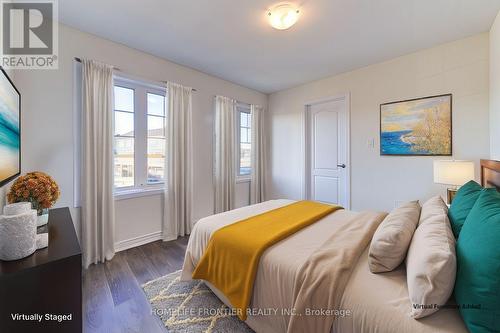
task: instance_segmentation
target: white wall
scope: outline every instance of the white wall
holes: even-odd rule
[[[433,184],[432,157],[382,157],[379,153],[379,107],[380,103],[447,93],[453,93],[453,142],[454,158],[478,161],[489,156],[489,129],[488,118],[489,108],[488,59],[489,55],[488,34],[484,33],[464,39],[335,76],[306,84],[270,95],[269,101],[271,134],[271,154],[268,192],[272,198],[302,198],[303,164],[302,113],[306,102],[350,92],[351,96],[351,185],[352,208],[356,210],[370,209],[389,210],[395,206],[395,200],[425,199],[435,194],[443,194],[446,187]],[[375,148],[368,147],[367,141],[375,138]]]
[[[212,160],[213,114],[213,97],[217,94],[228,96],[243,102],[267,106],[267,95],[255,91],[200,72],[147,54],[60,24],[59,35],[59,70],[37,70],[15,71],[15,83],[22,95],[22,171],[41,170],[53,176],[60,186],[62,195],[56,206],[73,206],[73,152],[73,67],[74,57],[95,59],[119,67],[124,73],[154,81],[174,81],[197,89],[193,96],[194,144],[194,220],[213,214]],[[116,241],[120,242],[161,231],[162,198],[158,195],[117,201]],[[72,208],[72,214],[79,231],[78,210]]]
[[[491,159],[500,160],[500,11],[491,28],[489,37],[490,43],[490,87],[489,85],[490,93],[490,143]]]

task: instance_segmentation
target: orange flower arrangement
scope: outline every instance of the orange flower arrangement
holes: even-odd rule
[[[48,175],[42,172],[34,171],[20,177],[14,182],[7,196],[8,202],[10,203],[23,202],[31,202],[33,209],[37,210],[39,215],[41,215],[43,210],[51,207],[58,199],[60,195],[60,191],[56,182]]]

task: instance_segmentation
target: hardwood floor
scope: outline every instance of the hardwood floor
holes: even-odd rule
[[[151,312],[151,308],[140,286],[143,283],[181,269],[188,238],[184,237],[172,242],[164,242],[158,241],[117,253],[112,260],[103,264],[92,265],[83,273],[83,333],[89,333],[100,332],[105,333],[146,332],[150,333],[165,332],[162,322]]]

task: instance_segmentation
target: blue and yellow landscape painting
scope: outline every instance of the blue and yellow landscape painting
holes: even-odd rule
[[[0,72],[0,182],[18,173],[20,168],[19,161],[20,148],[19,111],[19,96],[5,75],[6,74]]]
[[[451,155],[452,151],[451,103],[451,95],[437,96],[407,101],[383,104],[381,106],[381,155]]]

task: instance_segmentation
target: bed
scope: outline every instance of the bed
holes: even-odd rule
[[[369,271],[368,262],[367,247],[353,268],[341,298],[339,310],[344,311],[333,321],[332,332],[451,332],[455,333],[468,332],[457,309],[453,307],[453,300],[449,301],[450,307],[442,309],[428,317],[417,320],[410,318],[408,314],[410,307],[404,264],[391,272],[380,274],[374,274]],[[251,302],[251,308],[262,309],[261,313],[249,315],[245,322],[256,332],[286,332],[289,319],[289,313],[281,311],[274,313],[275,309],[289,309],[293,306],[292,292],[297,274],[308,259],[329,237],[334,230],[333,226],[352,220],[361,214],[353,211],[339,210],[327,216],[267,249],[262,256],[257,270]],[[257,214],[290,204],[292,200],[272,200],[266,202],[241,208],[204,218],[196,224],[189,239],[182,275],[182,279],[190,279],[192,272],[201,258],[213,232],[224,226]],[[481,175],[483,185],[500,188],[500,162],[485,160],[481,160]],[[226,305],[231,306],[225,296],[214,287],[207,283],[212,290]]]

